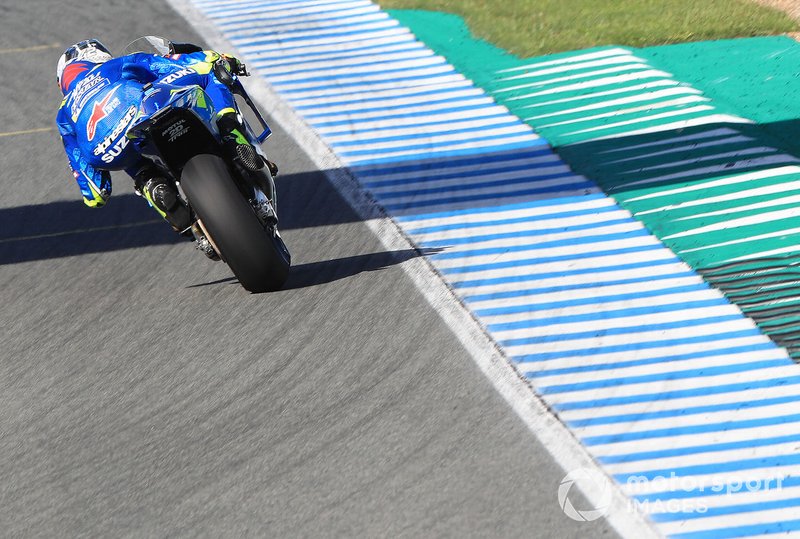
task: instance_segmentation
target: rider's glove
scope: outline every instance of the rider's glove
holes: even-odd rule
[[[96,208],[103,207],[109,199],[111,195],[110,190],[102,189],[99,194],[99,195],[92,199],[85,197],[83,198],[84,204],[92,208]]]
[[[225,60],[227,63],[228,70],[232,73],[238,76],[249,76],[249,72],[247,72],[246,65],[238,60],[235,56],[224,54],[220,54],[221,58]]]

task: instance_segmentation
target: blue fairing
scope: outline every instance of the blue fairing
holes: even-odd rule
[[[130,128],[132,138],[136,138],[138,134],[138,129],[149,121],[153,116],[157,116],[159,112],[172,107],[192,110],[205,123],[210,130],[216,134],[216,127],[214,107],[210,99],[201,87],[194,85],[183,87],[160,83],[156,83],[145,91],[139,110],[139,116]]]

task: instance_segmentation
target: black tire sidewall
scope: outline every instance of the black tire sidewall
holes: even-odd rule
[[[281,252],[272,233],[265,229],[231,178],[225,162],[217,155],[203,154],[194,157],[185,165],[182,174],[181,185],[191,206],[205,227],[222,256],[244,288],[252,292],[272,291],[281,288],[288,276],[289,264]]]

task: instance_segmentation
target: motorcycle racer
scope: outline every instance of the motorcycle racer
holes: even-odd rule
[[[188,44],[176,44],[176,54],[165,56],[143,53],[136,53],[114,58],[105,46],[96,39],[88,39],[67,48],[57,63],[57,81],[64,97],[57,114],[57,124],[73,175],[77,182],[86,205],[93,208],[105,205],[112,191],[110,170],[125,170],[134,180],[137,194],[141,194],[156,211],[170,223],[177,232],[189,235],[190,216],[173,183],[163,178],[153,162],[138,153],[124,136],[114,143],[136,114],[135,107],[127,107],[148,90],[148,84],[156,81],[178,86],[198,85],[203,88],[217,112],[217,124],[224,146],[236,164],[248,170],[258,170],[264,165],[243,134],[244,128],[236,110],[233,96],[227,85],[215,73],[219,64],[229,73],[246,74],[236,58]],[[278,171],[272,162],[266,162],[273,174]],[[136,84],[118,84],[126,81]]]

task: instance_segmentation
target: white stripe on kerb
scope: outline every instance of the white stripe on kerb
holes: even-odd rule
[[[790,416],[797,412],[797,402],[791,402],[757,407],[743,407],[739,409],[710,412],[703,414],[690,414],[661,418],[651,418],[646,421],[638,421],[614,423],[607,425],[598,425],[572,428],[578,435],[584,437],[623,434],[642,431],[647,432],[662,429],[680,428],[721,423],[734,423],[738,421],[760,420],[772,417]],[[680,372],[679,367],[672,372]],[[710,364],[707,368],[714,366]]]
[[[749,182],[767,178],[800,173],[800,167],[792,165],[748,173],[728,176],[713,180],[678,188],[670,189],[652,193],[629,199],[629,201],[637,201],[663,197],[670,197],[678,194],[682,194],[699,190],[725,186],[736,184]]]
[[[670,74],[662,71],[651,69],[640,71],[630,74],[608,77],[561,86],[555,88],[518,95],[508,98],[509,101],[527,99],[547,95],[552,95],[580,90],[606,86],[612,86],[632,81],[636,81],[651,78],[669,79]],[[673,81],[668,82],[673,84]]]
[[[532,70],[522,74],[497,79],[497,82],[502,82],[543,76],[575,70],[592,68],[619,64],[638,65],[642,63],[639,59],[629,54],[628,55],[618,56],[580,63],[564,65],[537,70]]]
[[[255,63],[259,70],[267,74],[270,78],[287,75],[306,76],[315,76],[323,69],[330,70],[368,64],[374,69],[379,66],[391,66],[402,61],[409,61],[417,59],[429,58],[435,56],[431,51],[423,49],[409,50],[401,50],[401,52],[389,52],[378,55],[379,60],[362,56],[348,58],[332,59],[318,61],[278,65],[272,64],[267,60]]]
[[[686,152],[707,148],[711,148],[719,146],[725,147],[726,145],[747,142],[752,142],[754,139],[744,136],[733,136],[720,139],[712,140],[705,142],[694,142],[690,144],[674,145],[667,149],[639,155],[617,159],[605,162],[608,164],[617,164],[642,160],[648,160],[657,157],[662,157],[671,154],[682,154]],[[712,137],[702,137],[703,139]],[[679,140],[677,143],[684,142]]]
[[[325,54],[338,53],[337,56],[345,55],[349,53],[358,54],[365,48],[403,44],[407,45],[412,42],[409,34],[397,29],[381,33],[389,35],[377,35],[373,34],[357,36],[353,39],[328,44],[316,45],[308,45],[298,48],[296,43],[285,48],[293,56],[320,52]],[[247,54],[248,58],[252,60],[268,59],[277,55],[281,51],[259,45],[239,47],[243,54]],[[316,54],[312,58],[320,59]]]
[[[597,114],[546,124],[537,124],[537,127],[542,129],[567,125],[584,122],[588,122],[600,119],[641,112],[649,111],[664,108],[678,107],[684,105],[701,102],[710,102],[708,98],[697,96],[689,96],[671,100],[634,107],[619,109],[604,113]],[[523,120],[528,122],[528,119]]]
[[[702,92],[691,88],[675,87],[657,91],[641,93],[628,97],[596,102],[592,104],[570,109],[566,109],[551,113],[532,116],[524,119],[525,121],[564,116],[581,112],[607,108],[644,101],[649,101],[679,95],[698,95]]]
[[[696,248],[680,250],[681,253],[695,252],[710,249],[714,249],[725,246],[749,242],[758,241],[770,238],[800,234],[800,228],[796,227],[773,231],[772,232],[728,241],[702,246]]]
[[[374,111],[367,107],[354,112],[343,110],[332,112],[327,110],[317,114],[312,110],[306,111],[305,116],[311,117],[314,123],[343,122],[343,124],[332,127],[321,127],[319,131],[324,132],[332,130],[340,131],[344,128],[347,120],[360,122],[350,127],[353,131],[357,131],[363,120],[375,120],[364,124],[373,127],[378,127],[392,124],[397,125],[413,125],[430,117],[466,119],[478,111],[484,114],[501,114],[508,111],[503,107],[493,105],[493,101],[489,98],[476,96],[465,99],[455,104],[436,102],[425,105],[408,106],[396,111],[387,111],[382,108]],[[465,108],[465,111],[450,112],[452,108]],[[381,120],[391,115],[391,119]]]
[[[788,196],[767,201],[728,208],[721,210],[705,212],[674,219],[675,222],[727,215],[761,209],[765,209],[778,206],[800,203],[800,195]]]
[[[620,351],[583,355],[565,356],[555,359],[540,361],[529,361],[520,364],[521,371],[535,375],[544,370],[611,365],[619,363],[641,360],[641,350],[634,349]],[[714,352],[734,347],[745,347],[761,345],[772,342],[766,336],[759,334],[750,336],[734,338],[723,340],[686,344],[675,344],[648,349],[647,360],[662,360],[666,362],[671,362],[670,358],[706,352]],[[607,408],[611,409],[610,414],[617,407],[598,407],[589,412],[591,417],[604,413]],[[631,411],[642,411],[641,402],[635,405],[618,405],[621,410],[629,406]],[[669,410],[672,400],[662,404]],[[659,403],[647,405],[661,410]],[[774,348],[781,354],[785,357],[785,350]],[[577,417],[581,417],[582,411],[576,411]]]
[[[370,83],[371,88],[378,90],[405,88],[410,92],[421,88],[428,87],[435,84],[441,84],[464,81],[463,75],[454,73],[455,74],[442,74],[425,78],[390,82]],[[365,90],[365,86],[344,88],[338,85],[328,85],[328,88],[314,89],[310,89],[302,91],[285,91],[295,98],[304,98],[321,97],[340,96],[349,92],[357,92]]]
[[[213,19],[218,22],[223,24],[227,21],[234,21],[241,19],[242,15],[268,15],[274,18],[283,18],[291,16],[299,16],[309,14],[315,14],[352,8],[357,8],[371,6],[370,2],[361,0],[345,2],[319,0],[316,2],[298,4],[297,7],[287,9],[280,5],[270,7],[269,4],[259,3],[258,7],[254,7],[247,9],[231,11],[229,15],[225,10],[213,15]]]
[[[630,64],[609,68],[572,75],[548,79],[494,90],[493,93],[497,94],[514,91],[522,89],[539,87],[552,85],[557,83],[566,82],[589,78],[592,79],[602,75],[605,75],[627,71],[631,71],[635,74],[649,70],[651,66],[644,63]]]
[[[251,37],[256,40],[264,40],[274,37],[281,39],[289,37],[296,38],[304,35],[309,36],[317,35],[324,32],[339,33],[348,30],[349,25],[361,31],[384,27],[397,26],[397,23],[388,18],[385,14],[375,12],[364,15],[342,18],[336,21],[323,24],[310,25],[306,24],[291,24],[266,27],[262,24],[245,27],[240,26],[235,30],[231,29],[231,34],[238,40],[247,37]]]
[[[568,103],[578,101],[588,101],[592,102],[599,97],[603,97],[625,93],[638,92],[642,90],[651,90],[655,88],[671,87],[676,88],[682,88],[677,81],[667,80],[657,80],[651,82],[607,90],[592,92],[580,95],[538,102],[520,106],[519,109],[532,109],[551,106],[557,104]]]
[[[571,56],[563,59],[548,61],[530,63],[525,65],[498,71],[497,73],[508,73],[525,70],[557,65],[570,64],[578,63],[595,59],[621,55],[631,55],[631,50],[620,48],[613,48],[613,49]]]
[[[744,381],[742,373],[735,373],[633,384],[615,385],[604,388],[549,394],[547,400],[553,404],[593,401],[600,399],[665,394],[677,391],[711,389],[723,385],[740,384]],[[797,375],[796,364],[791,363],[786,365],[760,369],[748,372],[746,376],[746,382],[755,382],[783,378]],[[634,442],[621,442],[602,444],[614,448],[606,450],[605,454],[625,454],[631,452],[648,451],[654,449],[653,440],[638,440]],[[688,439],[690,444],[711,443],[708,436],[690,435],[671,435],[667,447],[679,447]],[[652,341],[635,339],[628,342],[633,343],[659,342],[670,338],[678,340],[686,336],[678,330],[670,330],[663,335],[654,335]],[[708,331],[708,336],[731,331],[729,324],[722,323],[701,326]],[[590,349],[611,344],[625,344],[623,339],[599,339],[596,343],[585,342],[581,343]],[[546,383],[540,381],[535,384],[540,387],[548,387]],[[746,329],[746,324],[742,323],[737,329]],[[596,451],[599,445],[592,445],[592,450]],[[727,435],[720,439],[729,439]]]
[[[703,205],[710,206],[722,202],[726,202],[764,196],[772,194],[779,194],[800,189],[800,181],[790,181],[788,182],[768,185],[751,189],[746,189],[711,197],[707,197],[697,200],[689,200],[685,202],[663,206],[649,210],[636,212],[635,215],[643,215],[657,212],[670,211]]]
[[[558,413],[566,421],[573,421],[611,417],[621,415],[667,412],[679,413],[690,408],[704,407],[718,405],[743,405],[766,399],[800,396],[800,384],[787,384],[774,387],[747,389],[740,391],[652,401],[644,409],[641,403],[606,406],[598,406],[588,409],[565,410]],[[735,353],[720,353],[699,359],[729,360],[731,365],[755,361],[780,359],[786,356],[781,348],[774,347],[767,350],[752,350]],[[705,343],[702,348],[697,348],[696,351],[712,350],[723,350],[730,346],[725,343]],[[749,344],[762,344],[770,341],[761,335],[761,342],[756,342],[753,337],[738,340],[735,344],[745,347]],[[665,361],[664,364],[684,365],[685,361]],[[687,447],[675,445],[673,450]],[[635,459],[632,463],[641,462]],[[698,456],[703,453],[698,451]]]
[[[800,214],[800,208],[792,208],[788,209],[770,212],[760,214],[721,222],[669,235],[664,237],[665,240],[696,235],[722,230],[727,230],[735,228],[749,226],[784,219],[796,219]]]

